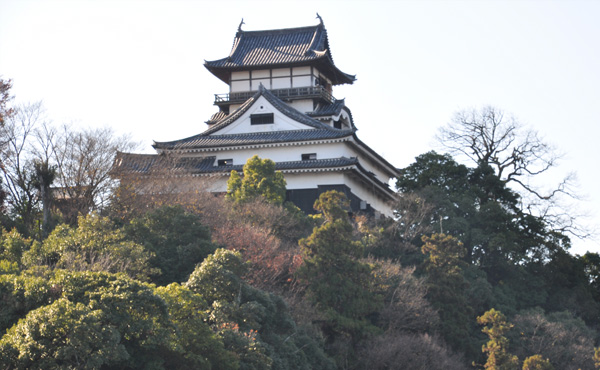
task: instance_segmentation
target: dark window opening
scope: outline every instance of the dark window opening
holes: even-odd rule
[[[317,158],[317,154],[315,153],[309,153],[307,154],[302,154],[301,157],[302,161],[311,160],[316,160]]]
[[[233,160],[231,159],[220,159],[222,160],[218,160],[218,166],[232,166],[233,164]]]
[[[338,121],[334,121],[334,128],[338,129],[342,129],[342,121],[340,120],[336,120]]]
[[[269,124],[273,124],[274,122],[274,114],[272,113],[267,113],[263,114],[252,114],[250,118],[251,118],[251,125]]]

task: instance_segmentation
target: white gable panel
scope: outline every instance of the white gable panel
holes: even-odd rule
[[[222,129],[210,134],[214,135],[250,133],[276,131],[282,131],[306,129],[315,129],[312,127],[298,122],[290,118],[277,110],[261,95],[254,104],[240,117],[235,121]],[[265,114],[268,113],[273,113],[274,117],[274,123],[268,124],[251,125],[251,115],[256,114]]]

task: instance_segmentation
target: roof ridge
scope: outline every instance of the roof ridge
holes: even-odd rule
[[[322,26],[320,23],[316,25],[306,26],[295,27],[283,28],[274,29],[258,30],[253,30],[249,31],[245,30],[239,30],[242,32],[239,34],[259,34],[264,35],[284,33],[288,33],[294,31],[298,32],[312,30],[310,29],[315,29]]]
[[[228,137],[243,136],[255,136],[274,135],[284,133],[295,133],[308,132],[312,132],[316,130],[330,131],[332,130],[318,129],[296,129],[292,130],[276,131],[258,132],[238,133],[226,134],[217,135],[224,138]],[[351,129],[345,129],[343,130],[335,130],[341,133],[346,132],[350,134],[355,131]]]

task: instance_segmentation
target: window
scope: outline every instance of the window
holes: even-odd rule
[[[231,159],[220,159],[222,160],[218,160],[218,166],[232,166],[233,164],[233,160]]]
[[[309,153],[307,154],[302,154],[301,157],[302,161],[312,160],[316,160],[317,158],[317,157],[316,153]]]
[[[272,124],[274,123],[274,117],[273,113],[265,113],[263,114],[252,114],[250,118],[251,118],[251,125]]]

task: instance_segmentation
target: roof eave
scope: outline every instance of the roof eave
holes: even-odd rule
[[[229,84],[229,77],[231,72],[235,71],[280,68],[303,66],[313,66],[318,68],[323,73],[329,77],[332,81],[333,85],[352,84],[356,79],[356,75],[347,74],[336,67],[327,55],[323,55],[323,56],[309,60],[295,62],[277,63],[254,65],[224,66],[213,65],[228,58],[219,59],[214,61],[205,61],[204,65],[211,73],[224,82]]]

